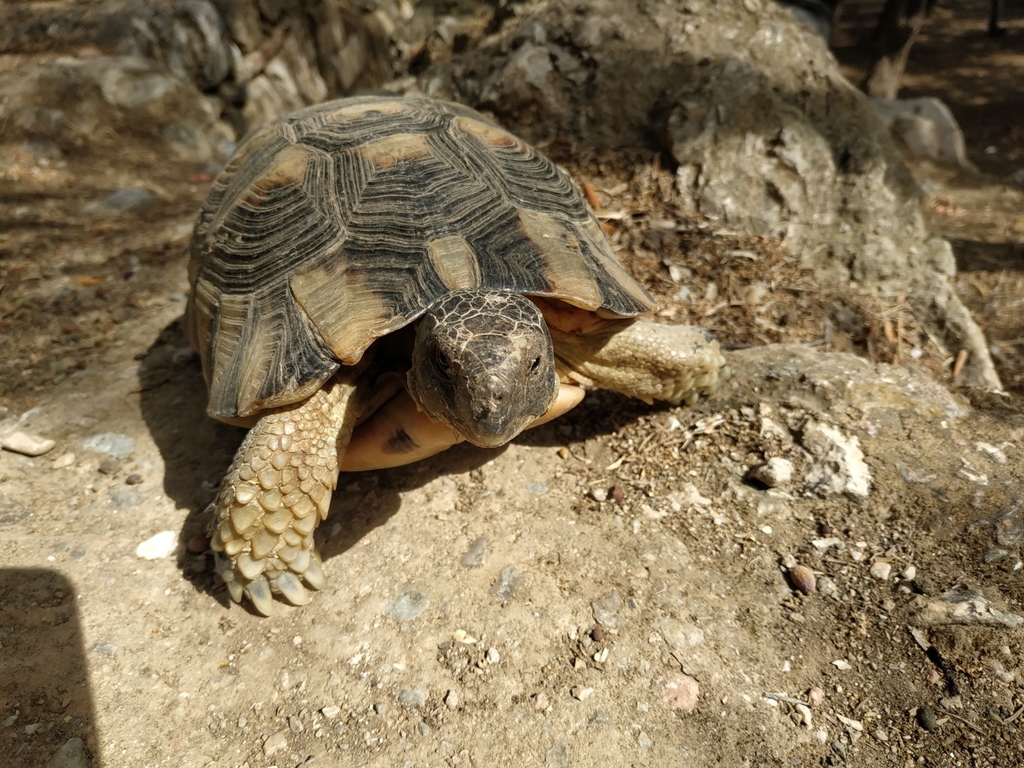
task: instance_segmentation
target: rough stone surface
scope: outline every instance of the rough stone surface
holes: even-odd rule
[[[823,39],[772,3],[714,3],[709,0],[601,0],[583,5],[577,0],[535,1],[477,48],[427,70],[418,77],[417,89],[493,111],[503,122],[542,142],[560,136],[595,147],[651,146],[668,150],[678,166],[677,182],[693,211],[725,225],[782,238],[795,255],[823,272],[841,275],[890,293],[909,292],[914,302],[934,315],[936,332],[953,348],[966,347],[971,353],[965,375],[969,382],[996,388],[1000,383],[976,325],[967,317],[948,327],[942,311],[959,315],[962,309],[947,287],[956,267],[949,243],[926,232],[921,209],[921,194],[869,99],[843,78]],[[944,307],[934,306],[934,295],[945,285]]]

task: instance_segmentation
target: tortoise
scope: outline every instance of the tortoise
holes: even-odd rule
[[[424,98],[364,96],[323,103],[278,119],[249,135],[214,181],[193,232],[189,270],[191,289],[184,322],[208,386],[210,417],[250,427],[211,506],[211,542],[217,569],[236,603],[247,596],[258,613],[271,614],[275,596],[299,606],[327,585],[313,530],[326,517],[339,472],[398,466],[424,458],[462,441],[493,448],[577,405],[587,388],[610,389],[644,401],[691,402],[715,390],[725,363],[716,341],[703,329],[637,319],[657,304],[620,264],[600,226],[569,176],[530,146],[468,107]]]

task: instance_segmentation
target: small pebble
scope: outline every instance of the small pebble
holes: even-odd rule
[[[175,552],[177,545],[177,534],[173,531],[168,530],[159,533],[138,545],[135,556],[149,560],[161,559],[169,556]]]
[[[606,489],[600,488],[593,488],[588,492],[591,498],[596,501],[601,502],[606,501],[608,497],[608,493]]]
[[[613,592],[592,601],[591,606],[594,619],[597,623],[607,628],[614,627],[617,622],[617,615],[622,606],[622,600],[618,593]]]
[[[34,723],[25,726],[25,733],[31,735],[40,729],[43,723]]]
[[[548,486],[542,483],[532,481],[527,483],[527,489],[529,493],[536,495],[542,495],[547,493],[549,489]]]
[[[641,731],[638,737],[638,745],[641,749],[645,751],[649,751],[653,748],[654,744],[652,740],[645,732]]]
[[[500,655],[498,651],[494,648],[489,648],[485,655],[486,660],[488,664],[497,664],[500,660]]]
[[[547,710],[550,706],[549,698],[545,693],[538,693],[533,698],[533,705],[536,710],[541,711]]]
[[[578,700],[583,701],[593,695],[594,689],[590,687],[577,686],[572,688],[570,692],[572,696]]]
[[[117,433],[102,433],[90,437],[83,441],[83,445],[86,449],[121,459],[127,458],[134,450],[134,440],[126,435]]]
[[[621,485],[615,485],[612,490],[611,497],[614,502],[618,503],[622,502],[625,494],[624,489]]]
[[[144,481],[143,477],[139,474],[134,473],[126,476],[125,483],[128,485],[137,485],[143,483]]]
[[[794,470],[793,464],[789,460],[779,457],[773,457],[765,464],[751,470],[750,476],[771,489],[789,483],[792,478]]]
[[[793,587],[803,594],[808,595],[816,591],[817,587],[817,580],[812,570],[806,566],[801,565],[797,565],[790,570],[789,575]]]
[[[73,465],[76,461],[76,457],[74,453],[66,453],[54,460],[53,467],[56,469],[65,468]]]
[[[667,708],[687,713],[693,712],[699,700],[699,684],[696,679],[683,673],[676,673],[666,680],[662,696],[662,704]]]
[[[2,442],[2,447],[9,451],[32,457],[39,456],[46,453],[54,448],[56,444],[54,440],[44,438],[23,432],[17,431],[4,438]]]
[[[339,715],[341,711],[340,707],[333,705],[329,705],[321,708],[321,713],[328,719],[333,719]]]
[[[812,707],[820,707],[824,700],[825,696],[824,690],[817,686],[814,686],[809,689],[807,694],[808,700]]]
[[[457,709],[459,702],[458,692],[453,689],[450,689],[445,696],[444,702],[447,708],[451,710]]]
[[[423,593],[411,588],[406,587],[397,599],[387,604],[384,610],[387,614],[400,621],[411,621],[423,613],[430,605],[429,598]]]
[[[492,594],[504,600],[509,600],[514,594],[524,575],[512,566],[505,566],[499,573],[497,578],[491,589]]]
[[[885,581],[889,578],[892,568],[890,563],[882,560],[878,560],[871,565],[870,574],[877,579]]]
[[[426,723],[421,720],[417,725],[417,729],[420,735],[425,737],[430,735],[431,731],[430,727]]]
[[[99,471],[104,474],[112,475],[120,471],[122,465],[120,461],[114,458],[106,458],[99,466]]]
[[[1000,509],[995,522],[994,536],[996,544],[1002,547],[1013,547],[1024,537],[1024,499],[1014,499],[1012,502]]]
[[[387,702],[378,702],[373,705],[374,711],[379,715],[385,714],[387,710]]]
[[[425,700],[424,694],[418,690],[414,689],[400,689],[398,696],[398,701],[409,706],[421,706]]]
[[[288,729],[283,729],[267,738],[263,745],[264,755],[269,757],[287,748],[287,741]]]
[[[469,568],[481,567],[485,562],[489,553],[489,547],[486,537],[479,537],[471,543],[468,549],[460,559],[460,565]]]
[[[916,572],[916,567],[912,565],[908,565],[901,574],[903,578],[909,581],[913,581],[915,579],[917,571]]]
[[[937,726],[937,716],[935,711],[929,707],[923,707],[918,709],[917,718],[919,725],[926,731],[933,731]]]

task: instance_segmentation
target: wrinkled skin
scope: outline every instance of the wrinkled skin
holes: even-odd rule
[[[559,383],[551,338],[543,316],[535,304],[520,295],[502,291],[453,291],[434,304],[420,321],[408,381],[410,391],[420,408],[436,420],[446,423],[469,441],[481,447],[497,447],[510,441],[552,405],[558,395]]]

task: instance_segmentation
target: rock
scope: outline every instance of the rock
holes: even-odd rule
[[[476,47],[418,74],[418,90],[494,112],[500,122],[537,143],[560,137],[595,148],[644,147],[655,136],[677,165],[676,184],[690,212],[753,234],[782,238],[790,251],[823,273],[843,276],[891,294],[904,292],[949,349],[970,349],[966,380],[988,387],[1000,386],[986,343],[948,282],[956,267],[949,242],[928,233],[922,210],[922,194],[868,98],[845,79],[824,40],[772,3],[759,3],[756,14],[738,3],[688,0],[684,11],[675,0],[591,0],[582,20],[577,0],[549,0],[507,17],[506,24]],[[943,288],[942,308],[935,303],[936,288]],[[947,328],[943,311],[958,319]]]
[[[268,737],[263,745],[263,750],[266,757],[269,757],[288,748],[287,741],[289,730],[285,728]]]
[[[994,537],[996,544],[1005,547],[1013,547],[1024,538],[1024,499],[1017,498],[999,510],[994,525]]]
[[[399,690],[398,697],[398,701],[409,706],[417,707],[423,705],[425,698],[424,694],[420,691],[415,689],[408,689],[404,688]]]
[[[916,157],[932,159],[976,172],[976,168],[967,158],[964,136],[951,111],[942,101],[934,97],[925,97],[910,99],[888,99],[875,97],[870,100],[876,112],[895,139]]]
[[[429,599],[425,594],[407,586],[395,600],[387,604],[385,608],[386,613],[399,621],[411,621],[423,613],[430,605]]]
[[[66,453],[54,460],[53,467],[57,469],[65,468],[74,465],[76,458],[75,453]]]
[[[45,768],[88,768],[93,764],[81,738],[75,737],[65,742],[46,764]]]
[[[608,628],[615,627],[617,620],[617,615],[622,606],[622,600],[617,592],[613,592],[592,601],[591,606],[594,620],[604,627]]]
[[[471,543],[470,547],[462,556],[459,562],[463,567],[474,568],[482,566],[486,561],[489,551],[488,543],[486,537],[479,537]]]
[[[789,460],[779,457],[772,457],[767,463],[751,470],[750,476],[771,489],[788,483],[792,478],[794,470],[793,464]]]
[[[937,716],[935,710],[929,707],[920,707],[917,712],[917,720],[922,729],[929,731],[934,731],[937,726]]]
[[[138,545],[135,556],[149,560],[161,559],[172,555],[176,551],[178,544],[178,537],[176,532],[167,530],[157,534]]]
[[[523,577],[522,573],[512,566],[505,566],[501,570],[490,591],[494,595],[503,600],[509,600],[514,594]]]
[[[1024,625],[1024,618],[1015,614],[1002,612],[993,607],[989,601],[978,595],[961,592],[948,592],[938,599],[927,601],[911,618],[911,624],[922,627],[953,625],[976,625],[1016,629]]]
[[[881,560],[877,560],[870,566],[870,573],[873,577],[882,581],[887,581],[891,573],[892,567],[888,561]]]
[[[134,507],[141,503],[143,497],[141,489],[134,487],[129,488],[115,489],[109,490],[108,495],[112,504],[119,509],[129,509]]]
[[[111,475],[116,474],[121,468],[121,463],[119,460],[112,458],[106,458],[99,466],[99,471],[104,474]]]
[[[121,459],[127,458],[134,450],[134,440],[126,435],[115,433],[104,433],[88,437],[82,445],[89,450],[105,454],[114,458]]]
[[[325,718],[330,719],[334,719],[339,715],[341,711],[340,707],[333,705],[329,705],[321,708],[321,712]]]
[[[816,591],[817,587],[816,579],[815,575],[811,569],[802,565],[797,565],[790,569],[789,574],[790,580],[794,588],[803,594],[807,595]]]
[[[704,632],[694,624],[678,620],[669,616],[658,622],[657,627],[662,637],[673,652],[678,655],[686,652],[704,642]]]
[[[54,448],[56,444],[54,440],[41,437],[20,431],[16,431],[3,438],[2,443],[3,449],[13,452],[32,457],[43,455]]]
[[[815,459],[806,470],[804,481],[807,489],[820,495],[829,495],[843,493],[860,498],[865,498],[870,494],[871,476],[857,437],[844,435],[836,428],[822,423],[811,421],[804,427],[801,437],[801,443]]]
[[[453,710],[457,709],[459,704],[459,697],[457,691],[453,689],[449,689],[444,699],[444,703],[448,709]]]
[[[677,673],[666,680],[663,687],[662,702],[665,707],[685,713],[690,713],[694,711],[699,700],[699,684],[697,680],[690,676],[683,673]]]

